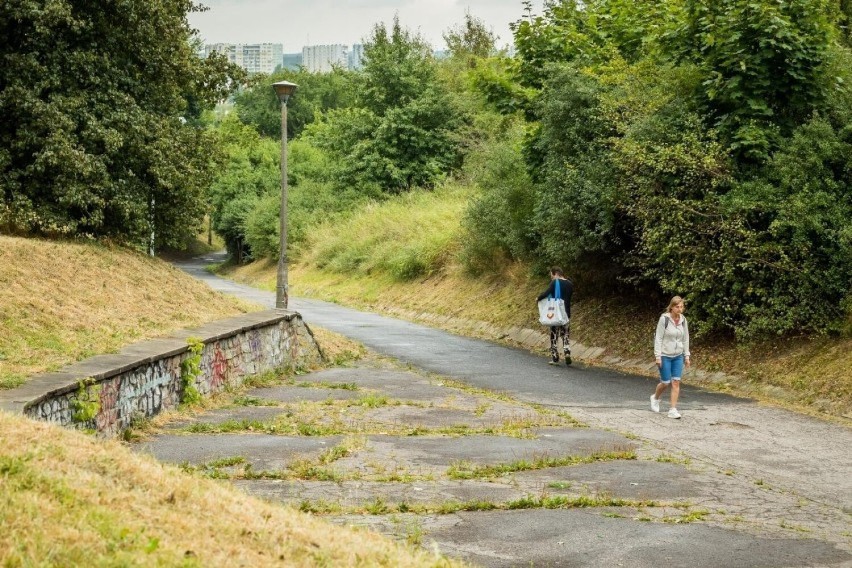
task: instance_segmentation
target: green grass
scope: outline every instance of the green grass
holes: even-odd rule
[[[685,465],[691,465],[691,460],[687,457],[681,457],[675,456],[671,454],[663,453],[654,460],[662,463],[673,463]]]
[[[269,400],[247,395],[245,396],[236,396],[231,404],[234,407],[274,407],[279,405],[278,401]]]
[[[371,204],[357,211],[346,219],[336,221],[333,225],[324,225],[311,232],[300,255],[301,261],[342,273],[354,272],[361,274],[384,273],[397,280],[403,281],[434,273],[455,257],[461,233],[460,221],[472,193],[470,189],[448,184],[433,191],[414,191],[379,204]]]
[[[663,522],[675,524],[682,524],[696,522],[705,520],[710,514],[710,512],[705,510],[695,510],[683,514],[683,515],[672,517],[663,517]]]
[[[469,512],[545,509],[600,508],[608,507],[651,508],[664,506],[660,502],[649,500],[636,500],[616,498],[606,495],[548,496],[527,496],[516,500],[501,502],[482,499],[478,500],[460,501],[451,500],[434,503],[411,503],[404,501],[394,505],[379,497],[359,505],[344,506],[339,503],[330,503],[324,500],[311,501],[303,500],[299,506],[300,510],[317,514],[352,514],[386,515],[392,513],[409,513],[417,515],[449,515],[464,511]],[[671,507],[685,507],[679,503],[666,503]],[[697,515],[692,521],[701,519],[704,515]],[[611,512],[610,516],[622,516]]]
[[[269,423],[253,420],[236,420],[230,419],[218,424],[199,422],[190,425],[182,430],[189,433],[198,434],[229,433],[235,432],[254,431],[263,432],[269,429]]]
[[[371,393],[363,395],[354,401],[355,404],[367,408],[377,408],[389,405],[390,402],[387,396],[374,393]]]
[[[354,383],[333,383],[322,381],[317,382],[303,381],[302,382],[294,383],[293,386],[304,388],[317,388],[333,390],[343,390],[356,391],[360,388]]]
[[[628,460],[637,459],[634,450],[617,450],[596,452],[586,456],[562,456],[556,457],[544,456],[531,460],[519,460],[508,463],[477,466],[465,461],[453,463],[448,469],[446,474],[449,478],[462,480],[471,479],[493,478],[510,473],[591,463],[599,461]]]

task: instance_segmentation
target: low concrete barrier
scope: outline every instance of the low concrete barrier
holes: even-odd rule
[[[196,329],[177,332],[165,338],[133,344],[116,354],[98,356],[72,365],[59,372],[36,376],[20,387],[0,392],[0,409],[69,427],[92,429],[105,436],[118,436],[135,420],[156,415],[162,411],[179,405],[188,387],[194,387],[202,397],[242,383],[245,377],[269,371],[319,362],[323,355],[299,313],[282,310],[268,310],[210,323]],[[185,380],[181,364],[194,355],[190,350],[190,343],[197,343],[200,353],[197,370]]]

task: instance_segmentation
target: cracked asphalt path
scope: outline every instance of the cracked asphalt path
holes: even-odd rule
[[[670,566],[852,566],[852,432],[849,428],[738,398],[684,386],[679,406],[684,418],[678,421],[650,412],[647,399],[655,384],[650,379],[583,365],[582,361],[570,368],[549,366],[544,358],[534,354],[316,300],[291,298],[290,308],[300,312],[308,324],[320,326],[353,338],[375,351],[430,373],[450,377],[475,387],[506,393],[519,401],[565,412],[596,429],[627,435],[627,439],[641,441],[641,452],[648,457],[678,455],[692,464],[664,474],[651,468],[662,465],[655,461],[639,462],[665,485],[683,480],[693,488],[688,499],[722,515],[708,523],[676,524],[642,523],[641,515],[614,513],[610,516],[588,510],[471,511],[422,519],[424,542],[435,542],[442,551],[487,566],[535,565],[540,566],[649,566],[661,563]],[[274,295],[208,274],[203,267],[220,259],[213,256],[177,265],[217,289],[266,306],[274,306]],[[613,462],[608,470],[598,463],[596,475],[580,475],[583,486],[625,495],[624,472],[636,466]],[[399,537],[402,520],[388,515],[364,516],[337,515],[336,521],[363,524]],[[271,483],[257,485],[255,493],[291,503],[298,490]],[[313,497],[331,488],[301,486]],[[528,472],[514,477],[513,482],[535,476]],[[369,495],[375,495],[375,488],[362,489]],[[357,493],[356,487],[347,487],[349,494]]]

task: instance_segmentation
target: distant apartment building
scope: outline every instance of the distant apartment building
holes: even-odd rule
[[[270,43],[252,44],[232,44],[218,43],[206,45],[203,51],[204,58],[214,52],[222,53],[227,57],[229,62],[233,63],[243,68],[250,74],[255,74],[259,73],[270,74],[276,70],[283,62],[283,45]]]
[[[331,71],[333,67],[345,68],[349,68],[348,51],[348,46],[341,44],[335,44],[331,45],[324,45],[304,46],[302,52],[302,65],[310,72],[327,72]]]
[[[302,66],[303,56],[301,52],[297,53],[285,53],[283,56],[282,65],[283,69],[296,71]]]
[[[363,66],[363,62],[364,48],[363,44],[354,44],[351,50],[348,55],[348,68],[351,70],[360,70]]]

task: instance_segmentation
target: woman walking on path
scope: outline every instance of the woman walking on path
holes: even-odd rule
[[[565,277],[561,268],[553,266],[550,270],[551,281],[549,287],[537,297],[537,302],[549,297],[556,297],[556,285],[559,284],[560,295],[564,302],[567,317],[569,321],[566,325],[556,326],[550,326],[550,351],[551,359],[550,364],[558,364],[559,360],[558,340],[561,336],[566,365],[571,365],[572,361],[569,342],[571,309],[571,303],[573,291],[573,282]]]
[[[683,315],[684,309],[684,301],[680,296],[676,296],[671,299],[667,311],[661,315],[657,325],[654,344],[654,354],[660,374],[660,381],[650,398],[652,411],[660,413],[660,399],[664,391],[671,385],[671,405],[668,414],[669,418],[677,419],[682,418],[676,407],[679,395],[680,384],[684,368],[690,367],[689,333],[686,319]]]

